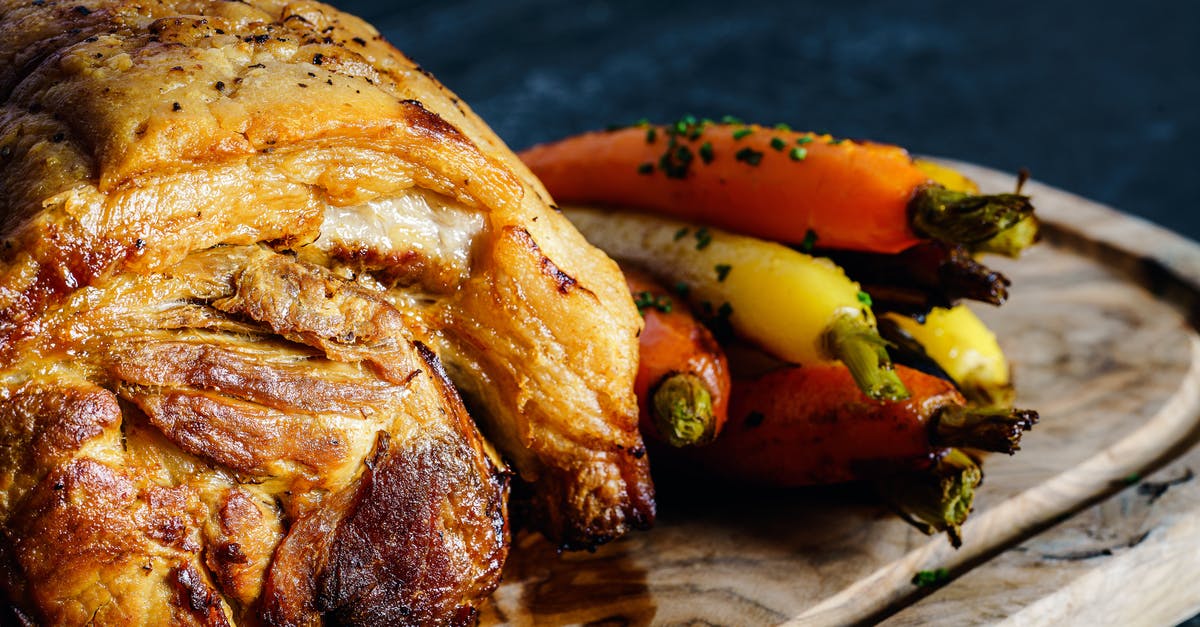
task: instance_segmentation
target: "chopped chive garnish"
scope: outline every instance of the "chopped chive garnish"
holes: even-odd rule
[[[798,147],[793,147],[789,153],[789,157],[794,161],[802,161],[806,159],[807,155],[807,150],[804,148],[796,146]]]
[[[942,583],[949,578],[949,574],[946,568],[939,568],[934,570],[923,570],[918,572],[912,579],[912,584],[921,587],[935,586]]]
[[[817,233],[812,229],[808,229],[805,234],[804,238],[800,244],[800,251],[810,255],[813,250],[818,238]]]
[[[711,163],[713,159],[713,149],[710,142],[704,142],[699,148],[699,155],[705,164]]]
[[[740,150],[735,154],[735,159],[747,163],[748,165],[755,166],[759,165],[763,157],[763,153],[747,147]]]
[[[654,127],[650,127],[646,133],[646,141],[651,144],[655,142],[657,135],[657,129]]]
[[[800,145],[809,143],[813,141],[813,136],[806,135],[801,137],[797,138],[796,143]]]
[[[678,281],[674,286],[674,291],[680,295],[680,296],[685,297],[689,294],[690,288],[686,282],[682,281]]]
[[[717,264],[714,268],[719,282],[724,282],[727,277],[732,269],[732,266],[728,264]]]
[[[672,303],[669,297],[662,295],[656,295],[648,291],[642,291],[634,294],[634,302],[640,314],[644,315],[646,310],[650,308],[656,309],[663,313],[670,313],[672,310]]]
[[[771,139],[770,144],[771,147],[776,150],[779,151],[783,150],[786,146],[786,142],[777,137]]]
[[[779,123],[774,126],[774,130],[787,131],[791,131],[792,129],[789,124],[783,123]]]
[[[871,297],[867,292],[863,291],[859,291],[857,295],[857,300],[866,307],[871,307],[873,303]]]
[[[740,124],[743,122],[739,118],[730,115],[726,115],[721,118],[721,123],[726,124]]]
[[[732,133],[732,137],[736,140],[740,140],[749,135],[754,131],[750,128],[742,128],[737,130]]]
[[[685,146],[679,145],[676,140],[677,135],[670,133],[667,149],[659,159],[658,166],[668,178],[681,179],[686,178],[693,158],[691,150]]]
[[[698,250],[702,250],[708,247],[711,243],[712,239],[711,235],[706,227],[702,227],[695,232],[694,236],[697,241],[696,248]]]
[[[637,170],[639,174],[646,175],[652,174],[655,166],[651,163],[644,163],[639,166]]]
[[[678,241],[684,238],[688,234],[689,230],[686,226],[682,228],[678,229],[674,235],[674,241]]]

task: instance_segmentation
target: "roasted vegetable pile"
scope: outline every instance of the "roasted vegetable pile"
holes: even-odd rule
[[[869,480],[901,515],[927,532],[946,531],[956,547],[981,476],[984,452],[1014,453],[1037,412],[1014,408],[1010,367],[995,337],[961,300],[970,299],[998,307],[1007,299],[1008,279],[980,263],[986,253],[1016,256],[1036,241],[1038,227],[1029,198],[1019,192],[983,196],[972,181],[945,166],[913,159],[900,147],[724,120],[719,122],[688,117],[672,125],[640,124],[581,135],[534,147],[521,155],[584,235],[620,263],[643,319],[638,386],[643,432],[663,449],[657,463],[686,463],[735,480],[785,487]]]

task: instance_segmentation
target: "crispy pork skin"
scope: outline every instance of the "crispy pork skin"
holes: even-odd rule
[[[361,21],[317,2],[262,0],[0,0],[0,534],[0,587],[19,620],[57,624],[378,624],[470,622],[475,606],[496,586],[507,549],[507,482],[520,481],[530,521],[563,547],[591,546],[652,522],[655,506],[632,393],[640,321],[614,263],[590,245],[554,210],[541,184],[463,103]]]
[[[494,464],[434,353],[411,338],[399,313],[380,296],[321,269],[257,245],[198,252],[168,274],[121,274],[103,290],[76,291],[48,326],[40,366],[20,362],[6,372],[10,395],[3,408],[6,532],[13,540],[7,590],[29,615],[51,623],[105,623],[312,624],[327,620],[355,624],[431,623],[471,617],[474,606],[496,586],[506,552],[505,477]],[[87,337],[65,349],[60,345],[85,317],[89,325]],[[229,277],[223,290],[209,281],[213,272]],[[86,356],[85,363],[69,363],[67,351]]]

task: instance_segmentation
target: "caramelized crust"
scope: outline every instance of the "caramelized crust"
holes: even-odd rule
[[[551,206],[542,185],[465,105],[358,19],[316,2],[193,0],[0,0],[0,533],[0,584],[22,617],[44,623],[355,624],[461,622],[496,584],[507,547],[506,476],[469,419],[441,362],[525,487],[535,524],[563,546],[590,546],[651,522],[655,508],[632,395],[639,319],[614,263],[586,242]]]
[[[170,276],[121,274],[102,296],[78,292],[50,322],[50,338],[62,337],[83,316],[94,325],[75,350],[88,357],[92,382],[67,378],[78,367],[26,362],[6,372],[6,380],[20,380],[2,409],[5,533],[11,540],[6,590],[34,619],[51,622],[231,624],[262,617],[270,624],[308,624],[328,618],[366,625],[374,620],[432,622],[464,614],[496,585],[507,547],[505,484],[432,352],[410,340],[397,312],[382,300],[322,270],[257,247],[200,252]],[[271,313],[282,291],[261,292],[263,267],[276,279],[300,276],[310,279],[290,292],[292,311],[286,325]],[[241,314],[229,333],[214,306],[207,316],[169,314],[172,308],[196,308],[197,291]],[[289,589],[274,584],[293,562],[309,568],[318,550],[329,565],[306,575],[312,585]],[[222,293],[207,292],[204,280],[187,272],[206,272],[212,264],[241,263]],[[162,329],[155,322],[190,319],[209,327]],[[332,530],[314,541],[310,521],[326,521]],[[447,524],[429,524],[434,512]]]

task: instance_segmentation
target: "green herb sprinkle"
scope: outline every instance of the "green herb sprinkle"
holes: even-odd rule
[[[760,164],[764,155],[761,151],[757,151],[747,147],[740,150],[735,154],[735,159],[738,161],[744,162],[752,166],[756,166]]]
[[[802,241],[799,246],[800,251],[810,255],[814,248],[818,238],[817,233],[812,229],[808,229]]]

